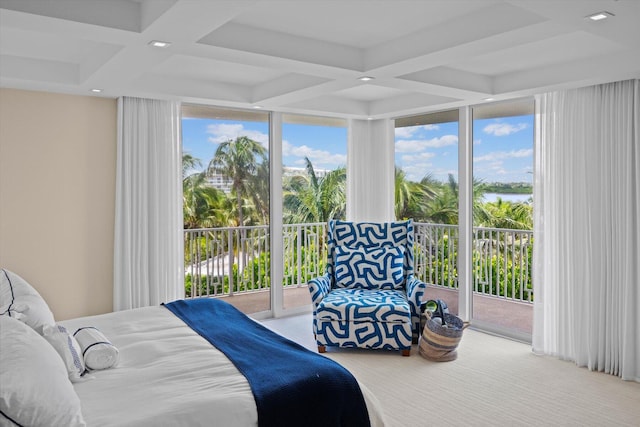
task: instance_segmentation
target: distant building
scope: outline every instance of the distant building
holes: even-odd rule
[[[218,173],[214,173],[207,176],[207,182],[212,187],[222,191],[226,194],[231,193],[232,187],[232,179]],[[283,177],[302,176],[307,176],[306,168],[288,167],[283,167]],[[314,169],[317,178],[321,178],[327,175],[332,170],[318,169]]]
[[[230,194],[232,187],[232,180],[224,175],[217,173],[215,173],[207,176],[207,181],[209,185],[217,189],[222,191],[226,194]]]
[[[286,165],[283,169],[283,176],[287,177],[296,176],[307,176],[307,172],[306,168],[292,167],[286,167]],[[327,175],[332,170],[318,169],[313,168],[317,178],[321,178]]]

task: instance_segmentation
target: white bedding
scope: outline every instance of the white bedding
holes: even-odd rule
[[[82,404],[82,412],[88,426],[221,426],[257,426],[257,411],[250,387],[246,379],[225,356],[164,307],[157,306],[68,320],[61,322],[72,333],[80,327],[95,326],[119,349],[119,362],[115,368],[91,372],[92,379],[73,384]],[[366,401],[372,426],[383,426],[384,422],[376,398],[360,384]],[[296,396],[291,396],[291,406],[296,404]]]

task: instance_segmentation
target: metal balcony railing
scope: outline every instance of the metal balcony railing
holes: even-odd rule
[[[185,288],[187,297],[232,295],[270,288],[270,239],[268,226],[185,229]],[[474,293],[530,303],[534,300],[531,277],[532,231],[473,227],[473,267]],[[458,242],[458,228],[454,225],[415,223],[415,247],[414,256],[416,276],[430,285],[446,288],[458,288],[457,260]],[[283,224],[283,287],[302,286],[311,278],[322,275],[325,269],[326,251],[326,223]]]
[[[522,302],[533,303],[533,290],[531,276],[531,262],[533,243],[533,231],[523,230],[473,227],[473,247],[472,256],[474,293],[492,296]],[[458,288],[457,262],[458,242],[458,227],[454,225],[415,223],[415,241],[414,260],[416,276],[428,284],[446,288]]]

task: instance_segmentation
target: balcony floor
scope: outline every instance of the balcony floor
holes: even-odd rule
[[[492,324],[530,335],[532,331],[532,324],[533,308],[532,304],[516,302],[494,297],[475,294],[474,299],[474,318]],[[270,310],[270,290],[266,290],[237,294],[230,296],[218,297],[230,303],[243,312],[249,314]],[[284,303],[285,308],[297,307],[310,305],[311,301],[308,289],[306,285],[295,287],[288,287],[284,289]],[[428,286],[424,299],[441,299],[446,302],[452,314],[458,314],[458,299],[456,290]]]
[[[270,310],[271,305],[270,300],[271,294],[269,289],[236,294],[235,295],[218,297],[233,305],[241,311],[247,314],[256,313]],[[305,306],[311,304],[311,299],[307,285],[284,287],[284,304],[285,308]]]

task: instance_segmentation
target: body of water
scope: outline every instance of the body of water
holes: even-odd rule
[[[529,200],[532,196],[531,194],[521,194],[499,193],[485,193],[482,199],[486,202],[495,202],[499,198],[506,202],[506,201],[516,203],[525,202]]]

